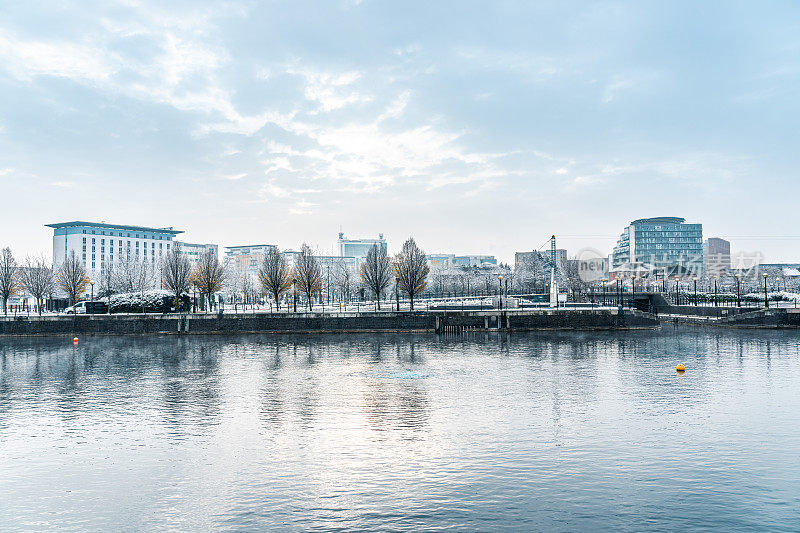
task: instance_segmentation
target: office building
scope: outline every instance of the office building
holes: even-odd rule
[[[710,237],[704,243],[704,251],[706,271],[709,275],[722,275],[731,269],[731,260],[730,241],[715,237]]]
[[[634,220],[625,228],[619,238],[612,255],[611,272],[629,270],[634,267],[649,270],[662,270],[670,274],[701,274],[704,269],[702,224],[687,224],[683,218],[675,217],[656,217]]]
[[[430,269],[448,269],[452,267],[454,263],[455,258],[455,254],[449,254],[434,253],[430,254],[426,254],[426,260]]]
[[[387,243],[382,234],[379,234],[377,239],[346,239],[343,232],[338,233],[338,248],[340,257],[352,257],[357,259],[359,263],[364,259],[371,248],[376,245],[387,252]]]
[[[477,267],[490,267],[497,266],[497,261],[494,256],[482,255],[465,255],[461,256],[455,256],[453,260],[453,266],[468,268]]]
[[[256,277],[261,264],[268,253],[272,250],[277,249],[276,245],[262,244],[252,245],[230,246],[226,247],[225,267],[229,269],[233,269],[239,272],[246,273]]]
[[[206,252],[209,252],[219,258],[218,244],[198,244],[176,241],[175,246],[179,245],[180,253],[186,257],[189,261],[190,265],[195,266]]]

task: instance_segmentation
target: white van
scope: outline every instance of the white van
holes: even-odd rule
[[[64,311],[65,314],[86,314],[86,301],[80,302],[72,306],[65,308]]]

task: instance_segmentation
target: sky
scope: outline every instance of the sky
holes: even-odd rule
[[[303,242],[330,253],[340,229],[351,238],[385,235],[393,252],[411,235],[427,253],[490,254],[512,263],[514,251],[540,249],[552,233],[571,255],[588,246],[608,254],[623,228],[634,218],[676,215],[704,225],[704,235],[730,238],[734,251],[759,251],[770,261],[800,261],[800,231],[795,225],[800,187],[800,5],[796,2],[557,2],[307,1],[4,1],[0,8],[0,244],[18,256],[52,252],[50,222],[81,220],[182,229],[185,241],[238,245],[267,243],[297,250]]]

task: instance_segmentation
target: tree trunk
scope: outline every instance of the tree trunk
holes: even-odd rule
[[[279,298],[278,292],[277,291],[273,291],[273,295],[276,303],[276,310],[279,311],[280,311]]]
[[[413,293],[409,293],[410,303],[410,310],[413,311],[414,309],[414,295]]]
[[[377,308],[378,311],[380,311],[380,294],[377,292],[376,292]]]

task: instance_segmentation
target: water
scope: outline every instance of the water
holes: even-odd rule
[[[669,329],[660,332],[484,335],[444,338],[429,335],[120,337],[86,337],[76,349],[64,338],[0,339],[0,530],[252,530],[257,529],[326,530],[510,530],[800,530],[800,332]],[[686,365],[686,375],[675,374],[679,361]]]

